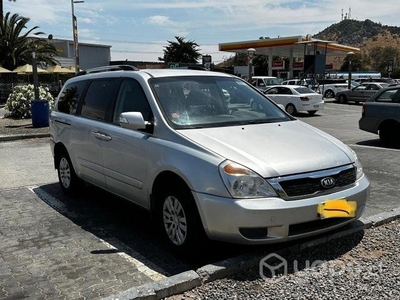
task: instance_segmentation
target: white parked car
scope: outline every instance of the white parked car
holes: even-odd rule
[[[287,112],[292,115],[299,111],[306,111],[311,115],[315,114],[318,110],[322,110],[324,106],[324,102],[322,99],[322,95],[314,91],[309,88],[302,86],[281,85],[277,85],[268,88],[265,92],[266,96],[271,99],[278,104],[282,104]]]
[[[276,85],[281,83],[279,79],[277,77],[271,76],[253,76],[252,79],[252,83],[255,87],[261,91],[265,91],[269,86]]]

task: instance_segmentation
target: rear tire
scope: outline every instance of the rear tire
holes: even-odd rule
[[[288,104],[285,109],[287,113],[290,113],[288,114],[292,115],[296,113],[296,109],[294,105],[292,104]]]
[[[400,125],[390,124],[390,123],[383,126],[383,127],[379,129],[379,136],[380,140],[384,145],[389,146],[396,146],[400,145]]]
[[[75,195],[82,186],[82,182],[77,176],[75,172],[71,161],[69,156],[66,151],[62,151],[57,157],[57,161],[56,163],[59,181],[61,187],[64,193],[68,195]]]
[[[326,92],[325,90],[324,97],[327,98],[334,98],[335,95],[333,91],[331,90],[327,90]]]

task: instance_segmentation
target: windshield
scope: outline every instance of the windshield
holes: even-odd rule
[[[272,78],[266,78],[265,77],[264,82],[266,86],[271,85],[277,85],[281,84],[280,80],[278,78],[274,78],[274,77]]]
[[[177,129],[208,127],[230,126],[248,124],[288,121],[292,119],[272,102],[249,86],[248,84],[237,78],[215,77],[217,76],[181,76],[179,77],[157,78],[150,79],[149,82],[156,96],[158,102],[164,115],[171,126]]]

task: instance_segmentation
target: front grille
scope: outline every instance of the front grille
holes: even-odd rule
[[[328,189],[323,187],[321,183],[322,178],[331,177],[336,180],[336,184],[332,188],[343,187],[348,186],[352,184],[356,181],[356,168],[352,166],[352,168],[344,170],[336,174],[330,175],[325,174],[318,177],[307,177],[295,179],[287,180],[283,180],[279,182],[282,188],[288,197],[299,197],[299,196],[315,194],[319,192],[324,192],[330,189]]]

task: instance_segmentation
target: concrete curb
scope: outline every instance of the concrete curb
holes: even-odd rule
[[[258,267],[260,262],[266,255],[266,253],[252,253],[238,256],[212,264],[206,265],[194,271],[192,270],[181,273],[162,280],[142,285],[103,299],[111,300],[161,299],[170,296],[182,293],[208,282],[234,275],[236,272],[247,268]],[[400,217],[400,207],[387,212],[384,212],[376,215],[360,219],[347,225],[344,229],[332,233],[327,235],[296,244],[274,252],[280,256],[299,251],[337,239],[365,229],[382,225]]]
[[[28,134],[10,135],[0,136],[0,142],[13,141],[26,139],[39,138],[45,138],[50,137],[50,134],[48,133],[38,133],[34,134]]]

